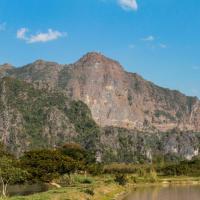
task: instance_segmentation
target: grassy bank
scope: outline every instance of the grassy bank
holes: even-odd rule
[[[183,184],[200,184],[200,178],[196,177],[158,177],[156,181],[152,181],[144,177],[139,177],[137,178],[133,175],[129,175],[127,184],[125,186],[121,186],[114,181],[114,177],[109,175],[94,177],[87,177],[78,175],[72,177],[72,183],[70,187],[64,187],[57,189],[52,189],[46,192],[36,194],[28,196],[18,196],[9,198],[6,200],[111,200],[116,199],[121,194],[130,191],[135,187],[142,187],[147,186],[158,185]]]
[[[120,193],[125,191],[125,187],[119,185],[115,183],[113,177],[109,176],[91,177],[86,177],[78,175],[73,177],[72,178],[74,182],[68,187],[64,187],[56,189],[49,190],[49,191],[32,195],[21,197],[23,196],[7,198],[9,199],[7,200],[109,200],[114,198]]]

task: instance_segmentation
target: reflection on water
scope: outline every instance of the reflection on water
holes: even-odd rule
[[[167,187],[152,187],[136,188],[135,191],[131,192],[133,193],[124,199],[125,200],[200,200],[200,186],[171,186]]]
[[[31,185],[17,185],[9,186],[8,188],[8,192],[9,196],[20,195],[27,195],[36,193],[41,192],[47,191],[48,190],[48,186],[44,184],[35,184]]]

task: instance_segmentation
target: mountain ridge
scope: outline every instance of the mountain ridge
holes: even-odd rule
[[[126,72],[119,63],[100,54],[96,53],[89,53],[73,64],[65,65],[61,65],[57,63],[38,60],[33,63],[24,66],[20,68],[15,68],[10,65],[3,65],[0,69],[0,141],[4,143],[9,150],[18,156],[22,155],[25,151],[32,149],[45,148],[50,148],[61,145],[67,142],[74,142],[78,143],[95,154],[98,161],[109,162],[140,162],[151,161],[157,156],[163,156],[170,160],[185,159],[191,160],[194,157],[199,155],[200,133],[200,103],[197,97],[189,97],[179,92],[160,87],[151,82],[144,79],[139,75],[135,73]]]
[[[120,64],[120,63],[105,56],[99,53],[92,52],[85,55],[73,64],[61,65],[57,63],[44,61],[40,60],[20,68],[9,69],[6,75],[32,83],[40,88],[44,87],[50,90],[59,89],[66,95],[75,100],[80,100],[87,104],[91,111],[93,117],[98,124],[103,127],[110,126],[120,127],[142,131],[160,131],[165,132],[176,128],[181,130],[199,132],[200,130],[200,102],[197,97],[190,97],[183,94],[178,91],[158,86],[151,82],[144,79],[136,73],[126,72]]]

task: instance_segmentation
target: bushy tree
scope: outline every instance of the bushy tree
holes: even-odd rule
[[[26,180],[28,176],[28,172],[16,166],[15,160],[10,158],[11,157],[5,156],[1,156],[0,159],[0,179],[2,187],[2,195],[5,197],[7,193],[7,188],[8,184],[22,183]]]
[[[74,160],[81,161],[85,160],[86,156],[86,150],[80,145],[76,143],[66,143],[60,150],[62,153],[63,154],[68,156],[74,159]]]
[[[77,139],[75,140],[79,143],[86,149],[90,151],[90,154],[87,154],[87,160],[90,162],[95,162],[96,160],[95,155],[96,157],[96,153],[100,139],[100,128],[92,118],[91,112],[87,106],[87,105],[80,101],[73,101],[70,103],[70,107],[65,109],[65,111],[69,119],[74,125],[76,130],[79,134]]]
[[[50,182],[54,179],[59,177],[59,176],[63,174],[67,174],[69,175],[76,170],[77,164],[73,159],[67,156],[63,155],[60,151],[56,150],[33,150],[35,151],[30,151],[25,153],[23,157],[21,159],[21,163],[22,167],[28,171],[31,175],[31,179],[34,181]]]

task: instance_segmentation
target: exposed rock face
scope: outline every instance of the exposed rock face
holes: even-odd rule
[[[122,127],[142,131],[154,132],[156,130],[164,132],[176,128],[184,131],[188,130],[193,131],[200,131],[200,101],[195,97],[187,97],[179,92],[159,87],[150,82],[145,80],[137,74],[125,72],[119,63],[97,53],[89,53],[75,63],[70,65],[62,66],[58,64],[42,61],[37,61],[34,63],[21,68],[15,69],[10,72],[10,75],[27,81],[32,82],[41,87],[54,88],[59,88],[68,96],[74,99],[81,100],[87,104],[91,110],[93,117],[98,124],[103,127],[108,126]]]
[[[7,73],[13,69],[15,68],[11,65],[7,63],[6,63],[2,65],[0,65],[0,78],[4,78],[3,77],[8,75],[10,73]]]
[[[120,64],[101,55],[94,53],[90,53],[83,57],[76,63],[69,68],[71,69],[66,68],[68,74],[70,74],[70,77],[67,83],[62,86],[64,90],[69,91],[69,95],[76,99],[80,99],[88,105],[96,122],[102,126],[113,126],[141,130],[148,130],[148,131],[156,129],[162,131],[166,131],[174,128],[178,128],[182,130],[187,130],[200,131],[200,103],[197,98],[187,97],[177,91],[172,91],[157,86],[152,83],[145,80],[137,74],[128,73],[124,71]]]
[[[119,63],[98,53],[89,53],[73,64],[67,65],[60,65],[56,63],[39,60],[33,63],[20,68],[14,68],[8,64],[0,66],[0,140],[4,142],[13,153],[19,155],[25,151],[33,148],[50,147],[72,141],[82,144],[85,148],[90,149],[98,154],[98,159],[107,162],[113,161],[128,162],[136,162],[140,160],[151,160],[154,155],[169,155],[182,158],[189,159],[199,154],[200,134],[200,101],[195,97],[188,97],[177,91],[174,91],[157,86],[134,73],[129,73],[125,71]]]
[[[62,144],[67,141],[75,141],[78,135],[75,128],[73,121],[69,120],[68,116],[66,112],[70,107],[70,100],[65,97],[61,94],[54,92],[49,93],[49,92],[42,90],[35,89],[32,85],[25,82],[16,80],[11,78],[4,78],[0,80],[0,139],[9,149],[12,152],[17,156],[23,153],[24,151],[36,148],[53,147]]]
[[[101,136],[102,151],[101,158],[103,160],[106,162],[138,162],[138,161],[142,162],[148,160],[150,161],[157,156],[161,156],[167,160],[173,161],[184,159],[190,160],[194,157],[199,155],[200,133],[195,133],[187,132],[183,133],[179,132],[160,133],[136,132],[135,131],[121,128],[105,127],[103,133]]]

